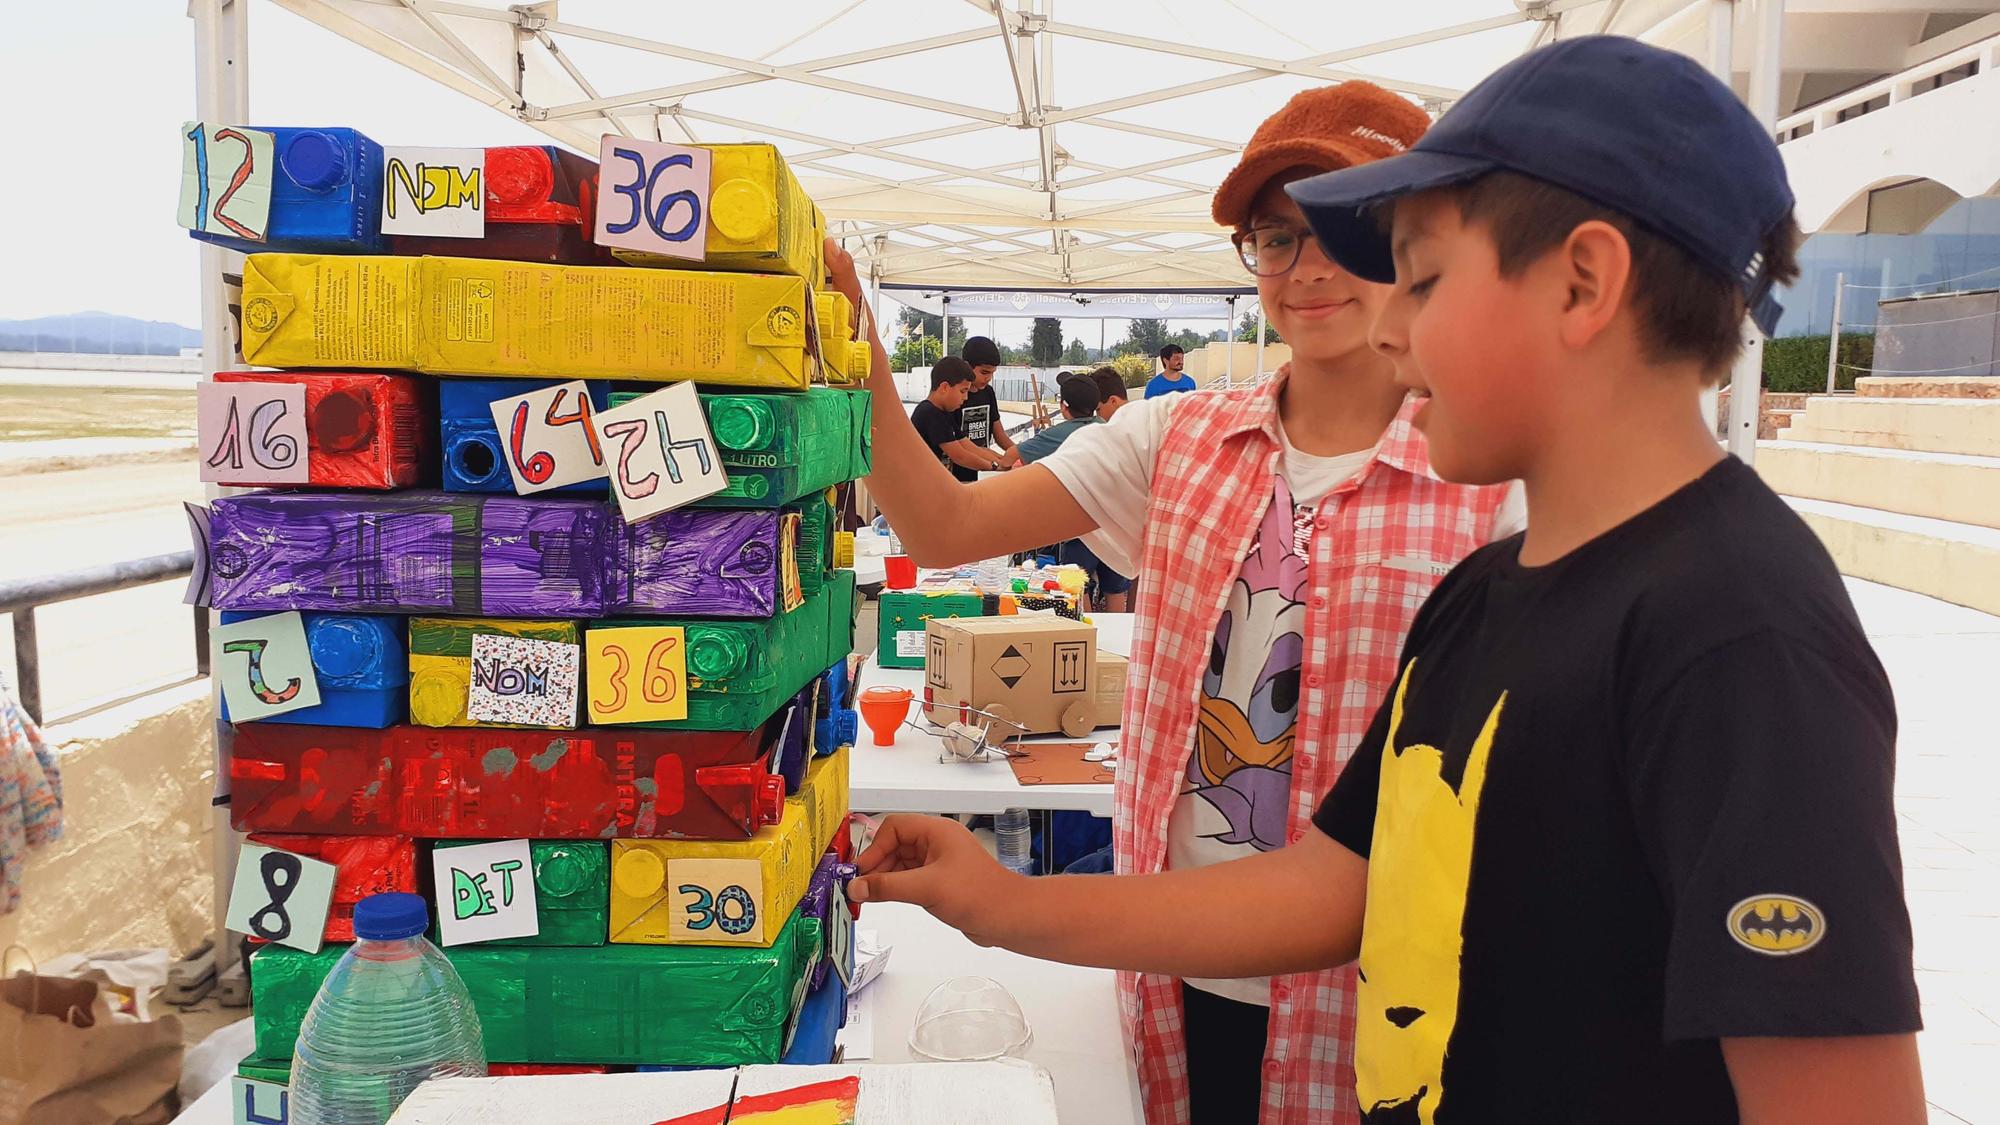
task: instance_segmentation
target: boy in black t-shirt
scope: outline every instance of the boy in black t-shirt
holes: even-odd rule
[[[1889,688],[1828,555],[1799,519],[1747,468],[1718,450],[1697,398],[1733,361],[1745,312],[1767,331],[1778,313],[1770,291],[1797,273],[1792,199],[1772,137],[1699,65],[1632,40],[1588,36],[1527,54],[1478,85],[1406,154],[1289,186],[1330,255],[1353,274],[1396,283],[1372,336],[1417,395],[1433,466],[1452,481],[1525,483],[1530,530],[1476,552],[1450,573],[1415,618],[1396,687],[1301,841],[1249,859],[1143,877],[1026,879],[1003,870],[955,823],[892,817],[863,857],[854,899],[916,901],[981,942],[1051,959],[1195,977],[1282,973],[1360,960],[1354,1081],[1367,1122],[1523,1122],[1919,1125],[1926,1115],[1914,1038],[1919,1021],[1893,805],[1895,713]],[[1326,1060],[1272,1058],[1266,1068],[1325,1067]]]
[[[962,405],[956,413],[956,420],[981,464],[976,468],[960,463],[951,465],[952,473],[961,481],[970,483],[977,480],[979,471],[993,471],[985,468],[986,461],[997,461],[1001,468],[1010,468],[1019,463],[1019,454],[1001,419],[997,395],[991,384],[1001,359],[998,347],[989,337],[976,336],[968,338],[962,348],[962,358],[972,374],[972,383]],[[998,446],[998,454],[992,451],[991,446]]]
[[[955,472],[963,470],[971,474],[969,479],[976,480],[979,471],[998,471],[1002,466],[991,452],[977,447],[969,440],[959,421],[959,411],[972,387],[973,375],[969,366],[960,357],[943,357],[931,371],[931,390],[927,399],[915,405],[910,415],[912,424],[932,454]]]

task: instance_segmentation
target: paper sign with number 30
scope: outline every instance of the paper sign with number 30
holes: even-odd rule
[[[684,631],[679,625],[590,628],[585,634],[589,719],[592,724],[618,724],[677,720],[687,718],[684,641]]]

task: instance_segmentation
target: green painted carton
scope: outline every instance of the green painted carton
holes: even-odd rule
[[[445,951],[468,989],[480,1019],[489,1063],[726,1066],[777,1062],[823,944],[819,919],[794,914],[771,948],[640,945],[584,947],[528,947],[464,946]],[[317,955],[271,944],[252,957],[253,1015],[258,1056],[270,1059],[291,1057],[302,1021],[322,982],[348,947],[328,944]]]
[[[801,589],[806,594],[815,593],[824,584],[832,569],[832,539],[834,511],[823,492],[815,492],[801,499],[794,507],[801,517],[797,551],[797,563]]]
[[[767,619],[731,621],[694,618],[617,620],[617,625],[663,625],[683,627],[688,706],[687,719],[633,725],[665,729],[744,731],[755,729],[852,647],[853,585],[851,570],[824,582],[798,610]]]
[[[531,936],[496,940],[484,944],[496,946],[598,946],[607,942],[609,901],[609,869],[608,846],[604,841],[537,840],[529,843],[536,897],[538,933]],[[483,842],[474,840],[439,841],[434,846],[440,849],[461,847]],[[431,938],[437,941],[437,927],[434,919]]]
[[[699,396],[729,480],[727,488],[692,505],[710,508],[775,508],[830,486],[868,474],[871,466],[868,391],[815,387],[802,394],[746,394],[704,393]],[[613,392],[609,400],[614,407],[639,397],[642,392]]]
[[[877,663],[884,668],[924,668],[926,622],[934,618],[941,619],[978,617],[986,615],[985,598],[978,593],[905,591],[885,590],[879,595],[878,616]]]
[[[291,1070],[291,1058],[267,1058],[254,1053],[240,1061],[237,1068],[237,1076],[283,1085],[288,1084]]]

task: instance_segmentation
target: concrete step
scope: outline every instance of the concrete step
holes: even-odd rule
[[[2000,399],[2000,377],[1985,375],[1916,375],[1912,376],[1864,376],[1856,380],[1856,393],[1862,396],[1879,397]]]
[[[1976,456],[1775,440],[1759,443],[1755,467],[1773,489],[1781,494],[2000,529],[2000,457]]]
[[[1907,590],[1993,614],[2000,614],[2000,530],[1829,502],[1787,496],[1787,501],[1824,542],[1843,574]]]
[[[1805,411],[1775,436],[1781,440],[1979,456],[2000,457],[2000,399],[1817,396],[1809,401]]]

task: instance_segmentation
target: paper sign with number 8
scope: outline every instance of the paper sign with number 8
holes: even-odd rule
[[[686,719],[684,632],[680,626],[629,626],[592,628],[585,633],[589,719],[592,724],[620,724]]]

